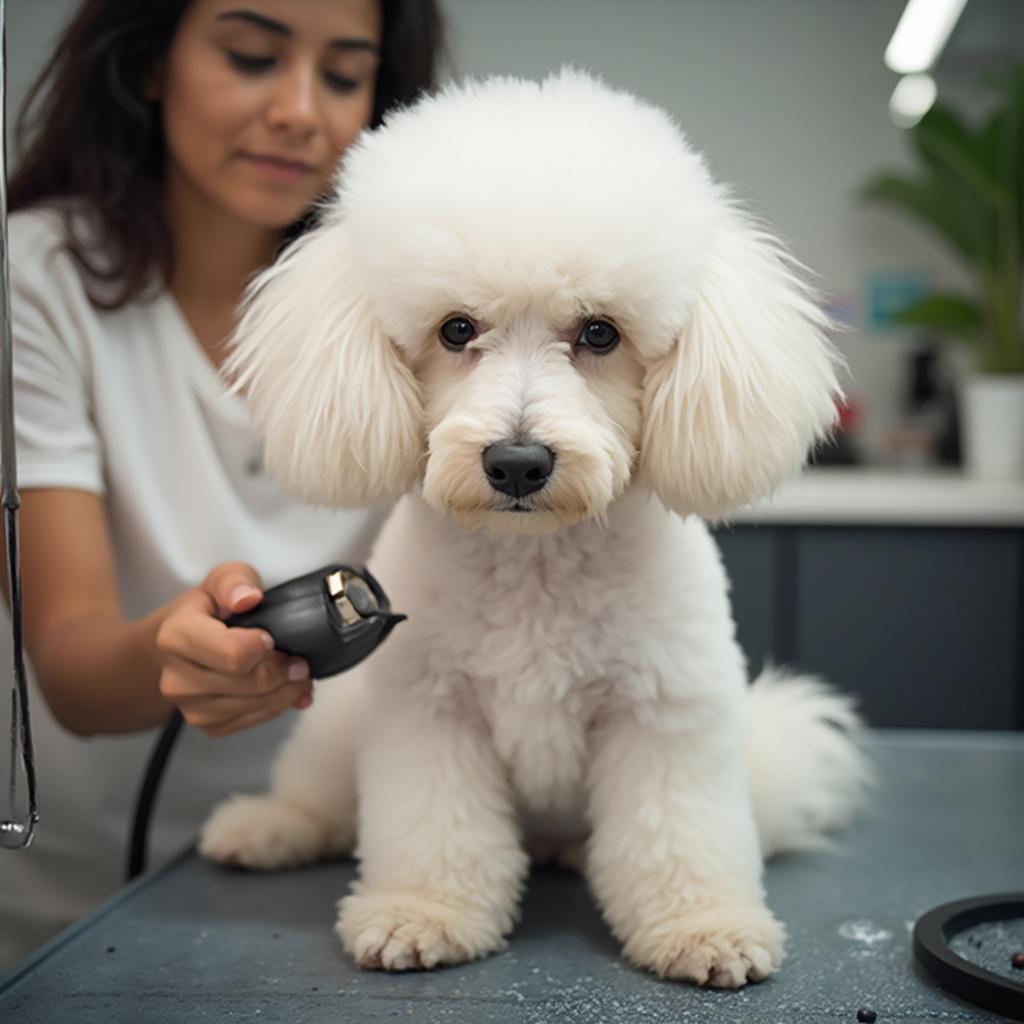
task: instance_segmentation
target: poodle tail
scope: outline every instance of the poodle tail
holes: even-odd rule
[[[769,665],[748,688],[746,757],[756,824],[764,858],[786,851],[830,847],[829,833],[847,825],[862,802],[871,779],[867,759],[856,743],[863,726],[851,697],[840,694],[816,677],[792,674]]]

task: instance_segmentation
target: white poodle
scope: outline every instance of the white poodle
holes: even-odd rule
[[[769,675],[748,686],[719,555],[704,523],[766,494],[800,467],[811,443],[831,426],[839,388],[825,318],[786,252],[739,208],[664,113],[581,72],[564,71],[540,83],[504,78],[454,87],[399,113],[349,151],[321,226],[300,239],[250,290],[229,373],[246,392],[266,445],[266,465],[294,494],[312,503],[350,507],[400,498],[369,564],[408,619],[364,666],[322,688],[278,757],[270,794],[221,804],[203,828],[201,851],[219,861],[270,870],[356,849],[362,878],[339,904],[338,934],[359,965],[396,970],[459,963],[499,950],[513,927],[534,839],[568,854],[575,843],[601,910],[629,960],[664,976],[730,988],[770,975],[782,960],[784,931],[763,902],[762,858],[776,851],[822,844],[824,833],[848,820],[865,777],[850,702],[809,679]]]

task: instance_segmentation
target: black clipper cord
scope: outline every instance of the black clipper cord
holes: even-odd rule
[[[303,658],[309,663],[312,678],[319,679],[339,674],[355,666],[371,654],[405,616],[391,612],[389,600],[378,582],[365,568],[335,563],[267,590],[260,604],[251,610],[226,619],[227,626],[265,629],[274,639],[277,650]],[[151,753],[136,801],[129,844],[127,874],[129,882],[146,868],[149,825],[166,765],[183,724],[181,713],[176,708],[160,735]]]

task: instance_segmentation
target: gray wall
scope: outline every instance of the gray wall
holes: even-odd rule
[[[76,0],[7,0],[6,7],[7,33],[7,52],[8,128],[12,129],[15,116],[32,81],[47,58],[62,24],[76,5]]]

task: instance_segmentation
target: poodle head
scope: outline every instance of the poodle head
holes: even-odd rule
[[[767,493],[802,464],[810,446],[834,421],[837,361],[824,336],[828,323],[782,247],[734,204],[665,113],[576,71],[564,71],[540,83],[500,78],[450,88],[394,115],[348,151],[320,224],[255,281],[248,294],[228,372],[245,391],[266,445],[267,466],[299,497],[320,504],[353,505],[389,500],[416,486],[431,505],[471,528],[540,533],[602,514],[630,485],[650,488],[671,510],[716,518]]]

